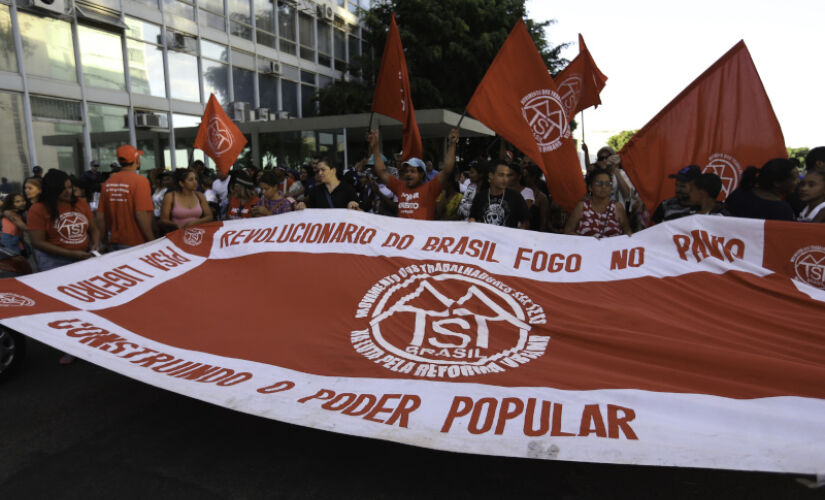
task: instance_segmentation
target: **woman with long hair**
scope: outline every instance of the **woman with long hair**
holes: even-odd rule
[[[15,255],[27,254],[28,253],[23,241],[23,232],[28,229],[23,216],[27,206],[26,200],[22,194],[18,193],[9,193],[4,200],[0,210],[2,214],[2,233],[0,233],[0,245],[7,249]]]
[[[795,189],[799,175],[797,166],[793,161],[785,158],[777,158],[768,161],[759,169],[753,166],[747,168],[743,174],[739,187],[730,194],[725,202],[728,209],[734,216],[740,217],[773,220],[795,220],[794,212],[791,206],[785,199]]]
[[[593,236],[598,238],[615,236],[623,234],[630,236],[632,232],[625,209],[623,205],[611,200],[612,177],[606,169],[595,168],[587,175],[586,184],[590,194],[589,198],[577,204],[567,221],[565,227],[565,234],[576,234],[586,236]]]
[[[179,168],[174,171],[174,190],[166,193],[162,202],[159,224],[160,228],[165,231],[171,231],[211,221],[213,219],[212,212],[204,195],[198,191],[198,179],[194,170],[186,168]]]
[[[24,183],[24,194],[29,207],[38,202],[42,191],[42,182],[41,178],[35,177],[31,177],[26,179]]]

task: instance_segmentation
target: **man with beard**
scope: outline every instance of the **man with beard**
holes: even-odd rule
[[[701,170],[699,166],[695,165],[688,165],[669,177],[675,179],[675,197],[663,201],[658,207],[651,220],[655,223],[676,219],[696,213],[696,207],[691,204],[690,197],[690,193],[693,181],[701,175]]]

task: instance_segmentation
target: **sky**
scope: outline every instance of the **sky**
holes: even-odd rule
[[[813,147],[825,144],[825,0],[742,1],[736,0],[694,0],[690,2],[667,2],[659,0],[527,0],[528,17],[538,21],[555,19],[556,23],[547,28],[547,40],[554,45],[571,43],[561,54],[570,61],[578,54],[577,34],[581,33],[593,58],[608,80],[601,94],[602,105],[584,111],[584,128],[580,115],[576,116],[579,126],[573,135],[580,140],[583,129],[591,154],[606,143],[607,138],[622,130],[639,129],[705,70],[740,40],[745,41],[781,126],[787,147]]]

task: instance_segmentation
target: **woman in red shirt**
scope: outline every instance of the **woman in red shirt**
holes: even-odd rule
[[[90,251],[97,251],[100,243],[100,235],[90,208],[86,201],[73,197],[73,187],[67,173],[52,168],[43,178],[43,190],[39,202],[32,206],[28,213],[27,223],[39,270],[44,271],[91,257]]]

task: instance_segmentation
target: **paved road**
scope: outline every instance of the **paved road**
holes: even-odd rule
[[[59,353],[47,346],[30,341],[26,366],[15,378],[0,386],[0,495],[1,499],[110,498],[124,499],[301,498],[567,498],[767,498],[825,498],[825,489],[811,490],[797,483],[792,475],[651,467],[640,467],[514,459],[447,453],[303,428],[235,412],[148,386],[82,361],[64,367],[57,364]]]

